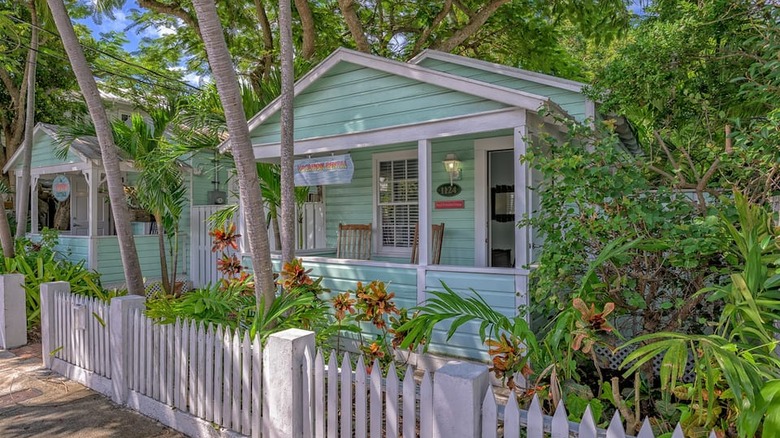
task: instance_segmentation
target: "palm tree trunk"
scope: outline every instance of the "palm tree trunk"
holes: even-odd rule
[[[157,225],[158,239],[158,243],[160,258],[162,288],[167,295],[172,293],[171,285],[169,281],[165,245],[165,239],[161,214],[155,214],[154,219]]]
[[[54,20],[78,83],[87,104],[89,112],[94,124],[106,175],[106,180],[119,246],[128,292],[133,295],[144,296],[143,279],[132,231],[121,175],[119,157],[113,140],[111,128],[94,78],[78,40],[68,14],[62,0],[47,0]]]
[[[259,188],[259,181],[238,82],[213,0],[194,0],[193,4],[200,27],[201,34],[226,118],[230,144],[238,176],[239,194],[244,211],[244,216],[246,223],[246,231],[255,279],[255,290],[258,306],[263,301],[266,309],[270,308],[275,295],[275,288],[263,206],[263,200]]]
[[[25,123],[25,147],[23,157],[22,177],[20,186],[15,189],[19,197],[16,215],[17,221],[16,238],[22,238],[25,234],[31,195],[30,185],[31,181],[31,169],[33,134],[35,123],[34,117],[35,113],[35,90],[37,59],[37,53],[39,44],[37,11],[34,0],[30,0],[29,5],[31,16],[31,40],[28,58],[28,77]],[[36,198],[33,202],[37,202]],[[38,230],[30,230],[34,232]]]
[[[282,264],[290,263],[295,255],[295,201],[293,168],[294,160],[294,116],[293,112],[294,86],[293,53],[291,22],[291,0],[280,0],[279,4],[280,12],[279,20],[281,52],[281,171],[281,210]]]
[[[0,241],[2,245],[3,256],[7,258],[14,257],[15,253],[14,242],[13,236],[11,235],[10,226],[7,216],[7,211],[5,208],[5,198],[6,194],[3,192],[0,196]]]

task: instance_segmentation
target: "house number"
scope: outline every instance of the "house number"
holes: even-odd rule
[[[437,187],[436,191],[439,195],[447,197],[451,197],[456,196],[461,193],[461,187],[456,184],[451,184],[446,183]]]

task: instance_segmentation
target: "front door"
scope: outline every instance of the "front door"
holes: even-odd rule
[[[487,196],[488,211],[486,212],[488,229],[487,236],[487,258],[488,266],[495,267],[514,267],[515,257],[514,251],[515,245],[515,229],[516,223],[514,212],[515,193],[514,180],[514,150],[508,150],[494,150],[488,151],[488,178],[487,185],[488,189]]]

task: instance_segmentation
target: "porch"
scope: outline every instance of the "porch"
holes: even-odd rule
[[[594,105],[579,91],[582,84],[435,52],[427,53],[405,64],[340,48],[296,84],[294,104],[295,119],[294,148],[297,185],[310,186],[312,192],[320,193],[324,217],[317,230],[325,236],[324,242],[296,252],[313,276],[323,277],[323,284],[335,293],[355,289],[357,282],[385,281],[400,307],[412,307],[426,301],[430,291],[442,290],[442,281],[459,294],[480,293],[493,308],[509,316],[517,315],[518,307],[528,305],[528,268],[533,263],[540,238],[529,227],[518,227],[516,222],[538,210],[537,176],[522,159],[530,142],[539,135],[560,136],[564,128],[557,118],[582,121],[594,115]],[[280,104],[277,100],[248,122],[257,161],[276,161],[280,155]],[[447,342],[444,329],[437,330],[429,350],[444,354],[486,359],[486,350],[478,337],[478,324],[466,324]],[[337,250],[340,224],[362,225],[353,229],[370,230],[370,237],[360,236],[361,257],[356,257]],[[434,246],[433,226],[445,230]],[[539,108],[546,108],[558,118],[540,114]]]

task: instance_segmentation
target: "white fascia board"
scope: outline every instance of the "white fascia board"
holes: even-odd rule
[[[70,172],[77,171],[83,171],[91,169],[91,163],[81,162],[75,163],[67,163],[51,166],[37,168],[31,169],[31,175],[38,176],[47,175],[51,175]]]
[[[319,154],[400,143],[416,142],[422,139],[434,139],[514,128],[524,115],[526,110],[519,108],[509,108],[473,115],[461,116],[413,124],[395,126],[353,133],[312,138],[295,141],[295,155],[300,156],[312,154]],[[266,161],[280,156],[280,144],[278,142],[253,146],[255,159]]]
[[[537,95],[433,70],[412,64],[403,63],[347,49],[341,48],[334,52],[295,84],[294,91],[296,96],[340,62],[345,62],[395,75],[406,77],[425,83],[431,84],[502,103],[512,106],[532,110],[536,110],[549,102],[549,98]],[[250,132],[267,120],[281,108],[281,101],[278,97],[248,122],[248,128]],[[225,152],[228,147],[229,138],[219,146],[219,152]]]
[[[586,84],[554,76],[489,62],[438,51],[427,49],[408,61],[413,64],[418,64],[423,60],[428,58],[461,65],[520,79],[579,93]]]

